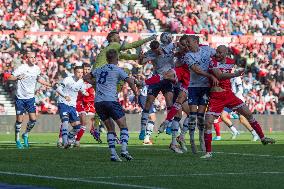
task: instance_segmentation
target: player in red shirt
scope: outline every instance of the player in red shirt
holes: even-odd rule
[[[206,114],[205,121],[205,131],[204,135],[206,150],[206,154],[200,158],[211,158],[212,156],[211,141],[212,143],[212,126],[215,120],[221,113],[225,107],[235,110],[240,114],[244,116],[249,122],[252,127],[257,133],[263,145],[276,143],[274,139],[265,137],[262,130],[261,126],[259,124],[254,118],[247,105],[233,93],[231,86],[230,78],[241,76],[244,72],[244,68],[231,74],[231,71],[234,66],[234,60],[226,57],[228,53],[228,49],[225,45],[220,45],[217,49],[215,57],[213,58],[209,67],[209,72],[219,79],[219,85],[212,87],[210,91],[210,95],[208,107]]]

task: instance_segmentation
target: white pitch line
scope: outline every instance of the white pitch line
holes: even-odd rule
[[[218,152],[213,152],[213,154],[219,154],[234,155],[250,156],[257,157],[267,157],[280,158],[284,158],[284,156],[278,156],[267,154],[258,154],[246,153],[230,152],[220,152],[216,151]],[[169,152],[171,151],[167,149],[151,148],[136,148],[134,149],[149,150],[164,151],[169,151]],[[199,151],[197,152],[201,152],[203,151]]]
[[[105,185],[119,186],[123,187],[136,188],[155,189],[167,189],[165,188],[149,186],[145,186],[130,184],[117,183],[113,182],[99,181],[89,180],[82,178],[72,178],[60,177],[52,176],[38,175],[25,173],[9,172],[0,171],[0,174],[5,175],[21,176],[28,177],[38,178],[47,179],[61,180],[68,181],[74,181],[86,183],[100,184]]]
[[[221,173],[196,173],[184,174],[180,174],[172,175],[174,174],[164,175],[165,174],[159,175],[145,175],[127,176],[109,176],[101,177],[103,176],[93,177],[87,177],[89,178],[102,179],[106,179],[123,178],[139,178],[156,177],[183,177],[200,176],[209,176],[226,175],[248,175],[265,174],[284,174],[284,172],[250,172],[252,173],[246,172],[229,172],[225,173],[219,172]]]

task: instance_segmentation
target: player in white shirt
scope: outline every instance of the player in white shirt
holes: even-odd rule
[[[61,82],[56,91],[60,95],[58,99],[58,107],[62,124],[62,130],[61,128],[62,136],[63,147],[66,148],[70,147],[73,142],[74,144],[75,137],[80,130],[81,128],[80,119],[77,111],[76,110],[76,102],[78,94],[79,90],[80,91],[86,96],[88,96],[88,93],[86,91],[86,86],[82,78],[83,76],[83,68],[80,66],[76,66],[74,69],[74,76],[69,76],[67,77]],[[68,134],[68,129],[69,123],[73,128]]]
[[[17,81],[17,85],[15,103],[16,114],[15,133],[15,139],[17,148],[22,149],[23,147],[29,148],[28,138],[28,134],[36,124],[36,116],[35,95],[35,91],[36,83],[38,82],[48,87],[51,87],[51,85],[39,77],[41,72],[40,69],[36,64],[36,59],[35,61],[36,53],[34,52],[27,52],[27,64],[23,64],[16,69],[8,79],[13,81]],[[20,137],[20,133],[21,125],[23,121],[24,115],[27,111],[29,115],[29,121],[27,124],[26,131],[22,135],[24,142],[24,146],[21,144]]]

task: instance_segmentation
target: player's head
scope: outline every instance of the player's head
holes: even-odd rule
[[[181,38],[179,40],[179,45],[178,43],[180,50],[185,51],[187,51],[188,41],[187,42],[188,38],[187,40],[188,36],[189,35],[185,35],[181,36]]]
[[[83,67],[81,66],[76,66],[74,69],[74,76],[78,79],[82,79],[83,75]]]
[[[216,60],[220,62],[225,60],[227,56],[228,52],[228,48],[224,45],[221,45],[217,47],[216,52],[216,56],[215,54]]]
[[[118,42],[119,44],[120,40],[120,37],[118,32],[116,31],[112,31],[108,34],[107,39],[107,40],[109,43],[114,42]]]
[[[106,54],[107,62],[110,64],[117,64],[118,62],[118,53],[115,51],[117,50],[111,49],[109,50],[108,50]]]
[[[163,52],[161,52],[160,43],[159,42],[155,40],[156,41],[152,41],[150,44],[150,47],[153,52],[159,55]]]
[[[27,63],[30,65],[34,65],[36,62],[36,53],[32,51],[28,51],[27,54]]]
[[[91,65],[87,63],[83,63],[82,68],[83,66],[83,74],[85,75],[91,72]]]
[[[163,32],[160,37],[160,39],[161,43],[167,45],[171,43],[172,41],[172,37],[171,33],[165,32]]]
[[[188,48],[192,51],[197,51],[199,48],[199,37],[197,36],[192,35],[188,35],[187,40],[188,44]]]

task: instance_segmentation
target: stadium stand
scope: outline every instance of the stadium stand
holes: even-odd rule
[[[16,67],[25,62],[25,57],[23,53],[27,48],[37,52],[37,60],[42,72],[42,76],[53,83],[57,82],[71,73],[72,66],[84,63],[94,64],[96,56],[105,38],[106,32],[113,30],[136,33],[153,33],[157,24],[151,15],[144,13],[145,9],[141,5],[139,1],[130,1],[126,4],[121,1],[58,1],[54,0],[42,1],[19,0],[13,1],[0,0],[0,29],[6,31],[0,31],[0,62],[1,86],[13,98],[13,84],[4,78]],[[283,97],[284,89],[283,73],[284,69],[283,21],[284,6],[276,1],[235,1],[228,0],[224,1],[190,1],[178,0],[172,1],[158,0],[142,0],[143,5],[159,19],[163,30],[168,30],[174,33],[200,34],[206,42],[215,47],[219,44],[226,44],[235,48],[240,54],[239,61],[245,61],[247,70],[243,80],[247,103],[255,113],[266,114],[284,114],[284,102],[278,99]],[[52,90],[38,85],[37,96],[38,112],[56,114],[56,93]],[[132,95],[126,87],[120,95],[120,100],[127,112],[136,113],[142,110],[131,103]],[[129,69],[134,76],[140,77],[150,71],[151,66],[142,67],[134,62],[128,61],[120,64],[125,68]],[[158,109],[162,110],[166,107],[162,95],[156,102]],[[139,34],[126,34],[138,38]],[[12,98],[4,97],[12,104]],[[98,33],[89,32],[100,32],[100,38]]]

